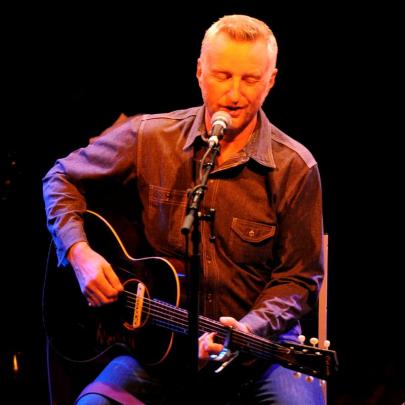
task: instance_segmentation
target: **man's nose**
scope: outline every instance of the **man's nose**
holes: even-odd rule
[[[233,78],[231,82],[231,87],[229,91],[229,95],[232,103],[236,104],[239,100],[241,96],[240,87],[240,79],[238,78]]]

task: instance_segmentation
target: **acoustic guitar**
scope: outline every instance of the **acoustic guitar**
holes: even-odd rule
[[[177,334],[187,335],[189,322],[188,311],[179,307],[180,295],[180,282],[176,270],[168,260],[160,257],[133,258],[128,252],[117,231],[103,216],[93,211],[87,211],[84,218],[85,228],[90,245],[108,260],[124,286],[124,290],[117,302],[100,307],[90,307],[80,290],[79,285],[71,268],[57,268],[50,259],[45,278],[43,300],[43,316],[46,334],[52,347],[66,359],[76,362],[89,362],[115,347],[121,347],[130,352],[140,361],[149,365],[158,365],[165,361],[172,349]],[[275,342],[253,334],[233,330],[229,344],[230,349],[251,357],[277,362],[290,369],[325,380],[337,371],[337,360],[335,351],[297,343]],[[218,321],[199,315],[199,333],[216,332],[217,340],[222,343],[230,338],[230,330]]]

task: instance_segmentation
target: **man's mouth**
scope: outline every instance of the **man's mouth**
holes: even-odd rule
[[[239,116],[243,110],[244,108],[240,106],[234,107],[236,106],[227,106],[224,108],[231,116],[231,117],[235,118]]]

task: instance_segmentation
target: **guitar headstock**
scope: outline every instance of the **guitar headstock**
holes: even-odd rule
[[[305,337],[300,338],[301,344],[286,342],[277,343],[287,349],[289,350],[278,356],[280,363],[284,366],[298,372],[324,380],[325,380],[337,372],[338,368],[338,364],[336,352],[329,349],[330,342],[328,341],[323,342],[322,349],[319,345],[318,339],[312,337],[310,340],[311,345],[304,345],[303,342]]]

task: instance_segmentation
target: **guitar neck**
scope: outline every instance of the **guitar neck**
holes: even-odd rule
[[[232,330],[230,347],[238,350],[243,353],[262,359],[276,361],[288,368],[308,374],[319,378],[326,379],[333,372],[334,364],[334,352],[309,346],[290,343],[275,343],[269,340],[256,335],[235,330]],[[153,325],[165,328],[173,332],[185,335],[189,334],[189,314],[187,310],[159,301],[153,300],[151,305],[153,309],[151,312]],[[200,335],[206,332],[215,332],[217,337],[220,342],[224,342],[229,334],[229,328],[223,325],[219,322],[203,316],[198,316],[198,327]]]
[[[235,330],[232,330],[232,346],[242,352],[266,360],[274,359],[276,355],[286,354],[288,351],[285,347],[281,346],[259,336]],[[160,311],[153,310],[153,323],[158,326],[165,328],[173,332],[185,335],[189,334],[189,314],[187,310],[154,300],[154,304],[159,306]],[[229,329],[219,322],[203,316],[198,316],[198,331],[200,335],[206,332],[215,332],[217,337],[220,342],[224,341],[229,333]]]

